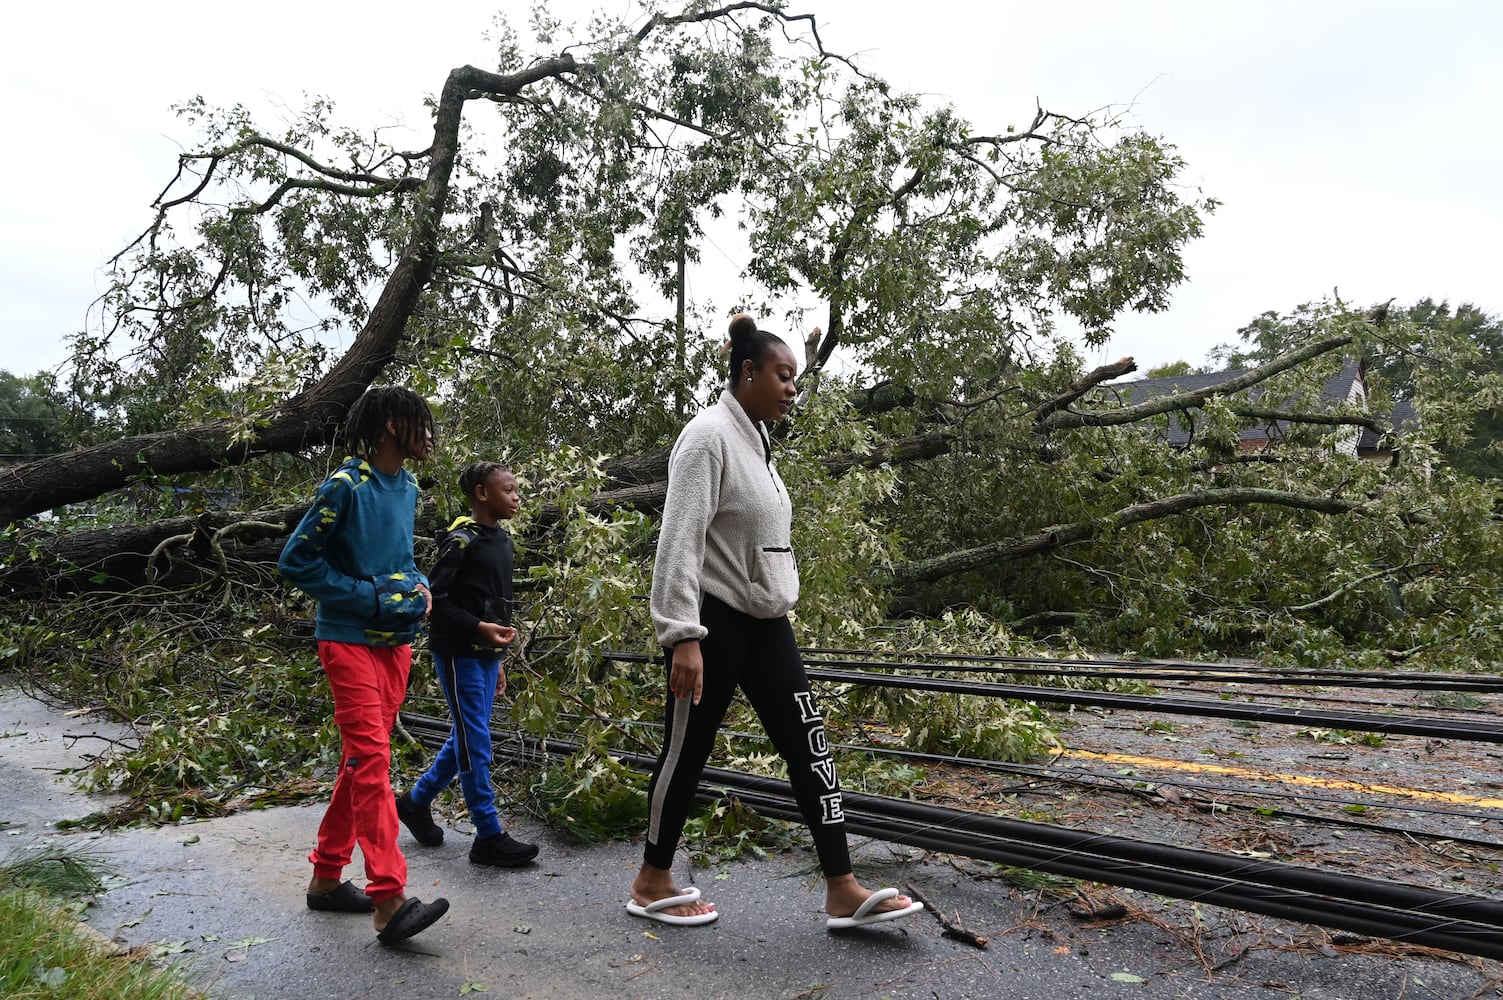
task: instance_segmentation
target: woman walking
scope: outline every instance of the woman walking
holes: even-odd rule
[[[720,724],[738,686],[744,692],[786,765],[794,794],[812,835],[826,882],[827,928],[842,929],[908,916],[924,907],[893,889],[866,891],[852,875],[839,787],[824,730],[787,616],[798,596],[798,573],[790,541],[793,508],[773,463],[766,426],[786,417],[796,396],[794,354],[780,338],[758,329],[751,316],[739,315],[731,321],[728,383],[718,402],[695,416],[680,434],[670,458],[669,483],[651,590],[651,612],[658,640],[667,651],[669,671],[664,744],[648,788],[649,822],[643,863],[631,887],[630,914],[668,924],[701,925],[718,919],[718,910],[695,890],[675,887],[671,872],[672,858]]]

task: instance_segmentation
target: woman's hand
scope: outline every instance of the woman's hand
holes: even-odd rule
[[[678,700],[692,698],[692,704],[697,705],[701,701],[703,686],[703,663],[699,640],[687,640],[674,645],[671,655],[671,666],[669,680],[670,689]]]

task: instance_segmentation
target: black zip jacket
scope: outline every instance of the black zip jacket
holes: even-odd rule
[[[483,641],[475,629],[481,621],[511,626],[514,605],[512,589],[513,545],[510,535],[498,526],[486,527],[467,515],[456,518],[440,540],[437,559],[428,579],[433,599],[429,630],[429,645],[434,652],[457,656],[498,655],[502,647],[493,647]]]

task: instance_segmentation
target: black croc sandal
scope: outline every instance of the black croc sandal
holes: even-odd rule
[[[373,912],[375,904],[366,893],[358,889],[349,881],[344,881],[336,889],[321,894],[307,893],[306,898],[308,908],[313,910],[331,912],[366,914]]]
[[[378,941],[384,945],[393,945],[414,936],[430,926],[442,917],[449,908],[448,900],[441,898],[436,899],[431,903],[425,903],[414,897],[406,900],[381,931],[377,933]]]

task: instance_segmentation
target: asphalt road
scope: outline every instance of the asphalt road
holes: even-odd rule
[[[627,916],[624,893],[641,855],[633,844],[579,845],[566,842],[524,819],[516,822],[520,836],[543,844],[537,865],[517,871],[478,869],[467,862],[468,835],[451,828],[442,848],[424,849],[402,834],[410,865],[409,894],[450,899],[450,915],[399,950],[377,945],[368,917],[314,913],[304,906],[308,851],[322,806],[276,808],[186,825],[103,834],[59,832],[56,821],[84,816],[101,806],[59,775],[101,744],[74,736],[115,731],[88,717],[70,718],[6,687],[0,690],[0,851],[52,839],[100,852],[123,873],[86,913],[89,924],[104,937],[177,961],[210,996],[221,998],[449,998],[473,994],[513,998],[969,998],[1206,1000],[1378,1000],[1498,996],[1499,964],[1440,954],[1402,954],[1383,945],[1342,945],[1318,929],[1118,891],[1129,916],[1100,924],[1079,920],[1061,903],[995,879],[987,867],[867,842],[857,850],[858,874],[870,885],[910,880],[943,914],[989,941],[983,949],[942,935],[942,924],[931,914],[838,935],[826,932],[811,852],[679,872],[718,904],[723,917],[710,927],[674,929]]]

